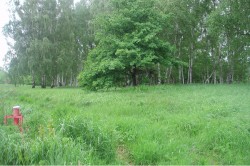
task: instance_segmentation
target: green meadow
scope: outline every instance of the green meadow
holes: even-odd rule
[[[250,86],[246,84],[239,85],[182,85],[142,86],[95,92],[86,91],[79,88],[32,89],[28,86],[15,87],[11,85],[0,85],[0,116],[2,120],[5,115],[12,114],[12,107],[16,105],[21,106],[21,111],[24,117],[23,131],[22,135],[16,126],[12,126],[12,121],[8,120],[8,125],[4,125],[1,119],[0,124],[0,165],[20,165],[37,164],[42,165],[57,164],[74,165],[125,164],[138,165],[181,164],[208,164],[213,165],[217,164],[224,165],[234,164],[241,165],[250,165]]]

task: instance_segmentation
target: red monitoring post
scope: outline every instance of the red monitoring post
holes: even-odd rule
[[[11,118],[12,120],[13,118],[13,124],[19,127],[19,128],[22,133],[22,129],[23,117],[20,111],[20,106],[14,106],[13,109],[13,114],[11,115],[6,115],[4,118],[4,123],[7,124],[7,119]]]

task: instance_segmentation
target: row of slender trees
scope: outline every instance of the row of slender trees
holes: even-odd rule
[[[91,16],[86,3],[82,2],[75,5],[73,0],[27,0],[22,3],[17,0],[10,1],[11,11],[11,21],[5,26],[4,31],[5,35],[15,40],[15,42],[10,43],[10,49],[6,56],[6,60],[10,62],[8,67],[9,73],[13,82],[21,82],[28,81],[32,82],[33,86],[38,83],[45,87],[48,85],[54,86],[58,84],[77,85],[77,77],[82,68],[82,62],[88,53],[89,49],[89,45],[93,43],[93,36],[90,24]]]
[[[33,84],[41,84],[43,88],[47,85],[56,86],[60,85],[83,86],[93,89],[115,86],[123,86],[143,84],[185,83],[222,83],[243,82],[249,80],[250,46],[250,0],[244,0],[123,0],[82,0],[76,3],[72,0],[26,0],[22,3],[17,0],[10,0],[11,21],[4,28],[5,36],[16,41],[9,43],[10,49],[6,56],[6,61],[9,62],[8,69],[10,77],[13,83],[29,82]]]

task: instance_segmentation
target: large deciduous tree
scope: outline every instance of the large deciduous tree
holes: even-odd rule
[[[162,39],[160,35],[168,22],[168,16],[164,14],[156,8],[156,6],[153,0],[112,0],[110,4],[110,12],[97,19],[96,24],[97,27],[96,32],[97,46],[90,52],[84,69],[80,76],[81,85],[91,89],[95,89],[119,85],[123,85],[125,82],[130,80],[134,86],[138,85],[138,77],[139,73],[142,73],[155,67],[157,63],[167,65],[172,62],[170,44]]]

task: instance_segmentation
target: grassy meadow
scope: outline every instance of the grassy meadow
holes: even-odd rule
[[[11,119],[8,126],[3,125],[3,119],[0,122],[0,165],[23,164],[39,164],[43,165],[54,164],[77,164],[81,165],[112,164],[152,165],[159,164],[223,164],[250,164],[250,85],[185,85],[145,86],[125,88],[103,92],[89,92],[77,88],[33,89],[29,86],[23,86],[15,87],[11,85],[0,85],[0,118],[12,113],[11,107],[19,105],[24,116],[23,134],[20,133],[17,127],[11,125]]]

